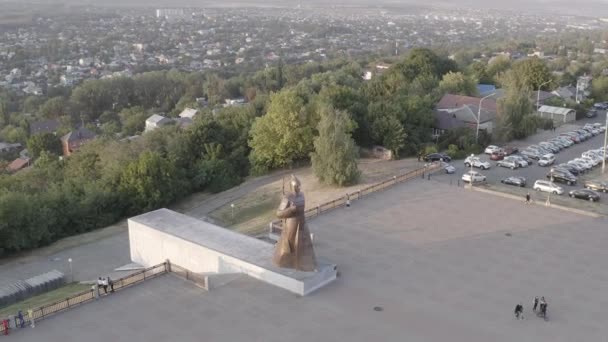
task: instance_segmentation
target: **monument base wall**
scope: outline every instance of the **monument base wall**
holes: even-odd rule
[[[205,274],[230,274],[241,273],[302,296],[309,294],[336,279],[337,273],[336,265],[319,259],[316,272],[305,272],[280,268],[273,265],[271,260],[274,248],[272,244],[222,228],[206,222],[166,209],[160,209],[128,219],[131,260],[146,267],[161,263],[167,260],[194,273]]]

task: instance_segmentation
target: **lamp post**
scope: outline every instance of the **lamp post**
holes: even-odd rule
[[[72,257],[68,259],[70,274],[70,282],[73,282],[74,281],[73,276]]]
[[[553,168],[551,168],[550,171],[550,182],[552,186],[554,185],[553,172]],[[546,206],[550,206],[550,200],[552,192],[553,191],[549,191],[546,203],[545,202]]]
[[[473,162],[474,154],[471,154],[470,159],[471,157],[470,169],[471,167],[470,174],[470,185],[472,189],[474,181],[473,176]]]
[[[537,113],[540,107],[540,91],[542,87],[543,86],[547,84],[551,83],[551,80],[550,80],[546,82],[541,84],[538,89],[537,92]]]
[[[607,155],[606,153],[606,149],[608,142],[608,111],[606,114],[605,139],[604,142],[603,158],[602,165],[602,175],[605,171],[606,165],[606,159]]]
[[[234,203],[231,203],[232,221],[233,220],[234,222],[234,210],[235,206]]]
[[[479,103],[477,119],[476,136],[476,145],[478,142],[479,129],[480,121],[480,117],[481,113],[482,105],[483,100],[496,94],[497,93],[492,93],[480,99]]]

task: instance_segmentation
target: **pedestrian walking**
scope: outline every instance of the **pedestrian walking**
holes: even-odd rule
[[[104,278],[100,277],[98,279],[98,287],[99,287],[103,288],[105,293],[107,294],[107,282]]]
[[[524,319],[523,312],[523,305],[520,303],[516,305],[514,312],[516,319]]]
[[[108,285],[110,286],[112,294],[114,291],[114,283],[112,279],[108,276],[107,279]]]
[[[525,202],[526,204],[530,204],[531,197],[529,192],[528,191],[525,197]]]
[[[538,306],[539,302],[539,297],[537,296],[536,295],[533,301],[533,310],[535,313]]]

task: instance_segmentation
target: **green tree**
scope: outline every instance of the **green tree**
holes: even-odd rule
[[[315,150],[311,154],[312,167],[315,175],[322,183],[333,185],[343,186],[355,183],[359,177],[360,173],[357,167],[357,149],[351,135],[354,125],[348,114],[343,111],[336,110],[327,106],[322,109],[321,115],[321,119],[318,126],[319,136],[314,139],[314,146]]]
[[[51,133],[45,133],[41,134],[35,135],[29,138],[27,142],[28,151],[34,158],[38,158],[41,154],[43,152],[51,153],[57,155],[62,155],[62,146],[61,142],[58,137]]]
[[[529,90],[538,90],[542,84],[542,89],[550,89],[554,81],[550,71],[544,61],[538,58],[528,58],[514,64],[512,70],[515,77],[521,80],[521,86],[525,87]]]
[[[252,149],[250,159],[256,173],[271,169],[290,165],[295,160],[307,158],[312,149],[313,129],[309,124],[305,112],[305,104],[302,98],[298,96],[294,89],[286,89],[271,95],[268,111],[266,115],[256,119],[251,129],[249,145]]]
[[[449,72],[445,74],[439,84],[440,89],[444,93],[463,95],[470,96],[478,96],[478,91],[476,86],[477,82],[469,77],[466,76],[460,72]]]
[[[504,79],[507,91],[506,96],[498,100],[498,123],[496,131],[496,135],[499,140],[505,141],[524,138],[529,135],[535,133],[538,123],[538,119],[533,112],[533,106],[530,97],[531,92],[523,84],[530,81],[526,77],[520,79],[521,75],[514,72],[510,72],[505,75]]]
[[[126,199],[130,204],[129,212],[133,213],[155,209],[172,202],[176,197],[180,190],[176,188],[175,169],[166,159],[162,158],[160,154],[148,151],[143,153],[137,160],[129,164],[124,170],[120,178],[119,189]]]
[[[133,135],[138,134],[144,131],[145,125],[145,121],[148,116],[143,107],[139,106],[124,109],[119,113],[120,121],[122,125],[122,129],[124,134],[129,136]]]
[[[67,107],[68,105],[66,100],[62,97],[54,97],[47,100],[40,108],[40,112],[45,118],[52,119],[56,119],[67,114]]]
[[[592,94],[593,98],[597,101],[604,101],[608,100],[608,77],[606,76],[600,76],[602,77],[595,78],[592,83]]]

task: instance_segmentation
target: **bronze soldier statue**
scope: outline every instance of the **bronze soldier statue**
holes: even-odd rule
[[[283,229],[279,240],[275,247],[273,259],[274,264],[280,267],[287,268],[291,268],[303,271],[314,271],[316,268],[316,262],[310,233],[305,221],[305,200],[304,195],[300,190],[301,185],[299,179],[292,175],[290,182],[291,192],[288,194],[284,194],[277,212],[277,217],[283,220]]]

